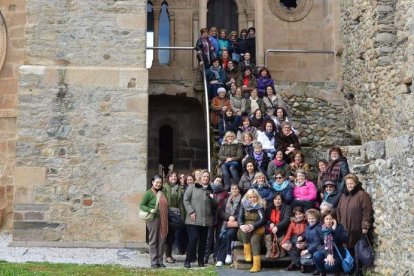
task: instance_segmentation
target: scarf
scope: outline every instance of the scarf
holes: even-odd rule
[[[277,192],[281,192],[286,189],[286,188],[289,184],[290,182],[289,180],[285,180],[282,184],[277,184],[276,181],[273,185],[273,189]]]
[[[274,207],[274,209],[273,207],[271,211],[270,222],[271,222],[277,225],[278,224],[280,223],[281,211],[281,210],[276,209],[276,207]]]
[[[325,177],[326,177],[325,181],[329,180],[334,182],[338,180],[339,180],[340,174],[340,163],[341,161],[345,161],[346,163],[346,158],[344,157],[339,157],[339,158],[329,163],[325,173]]]
[[[274,132],[272,131],[273,132],[269,132],[265,131],[264,133],[267,137],[269,140],[270,142],[274,137]]]
[[[224,187],[221,185],[216,185],[212,184],[210,185],[213,190],[213,192],[214,194],[219,193],[225,191]]]
[[[256,211],[262,208],[262,206],[258,203],[252,203],[247,199],[243,199],[242,201],[242,205],[245,210],[250,211]]]
[[[295,185],[298,187],[299,187],[306,184],[306,180],[302,182],[301,183],[297,181],[295,181]]]
[[[241,194],[240,194],[235,197],[232,195],[230,195],[227,201],[225,208],[225,212],[230,215],[232,216],[235,215],[236,210],[241,200]]]
[[[259,167],[261,166],[263,160],[264,154],[263,150],[260,154],[258,154],[255,152],[253,152],[253,155]]]
[[[332,236],[333,229],[331,228],[329,228],[324,225],[322,225],[322,227],[321,231],[324,237],[324,242],[325,248],[328,253],[333,255],[333,234]]]
[[[160,217],[160,233],[161,239],[166,239],[168,232],[168,203],[167,199],[163,193],[161,192],[163,191],[159,191],[157,192],[162,194],[161,195],[159,201],[159,205],[158,205]]]
[[[220,75],[219,73],[221,69],[221,66],[218,66],[217,68],[213,66],[210,66],[210,72],[212,72],[213,73],[215,77],[213,78],[216,80],[220,80]]]
[[[274,159],[273,162],[275,166],[279,168],[285,165],[285,161],[283,159],[279,161],[280,160]]]

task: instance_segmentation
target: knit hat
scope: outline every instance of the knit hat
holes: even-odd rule
[[[330,180],[326,181],[323,185],[323,189],[324,188],[328,185],[331,185],[335,187],[336,188],[337,188],[337,184],[332,181],[328,181]]]

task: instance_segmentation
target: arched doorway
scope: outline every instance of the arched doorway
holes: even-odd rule
[[[169,166],[173,164],[173,128],[169,125],[163,125],[159,130],[159,164],[163,165],[163,170],[165,175],[167,174],[169,170]]]
[[[209,0],[207,7],[208,10],[207,15],[207,27],[209,28],[215,25],[219,29],[223,28],[227,30],[227,34],[234,30],[239,31],[238,26],[238,10],[237,5],[234,0]]]

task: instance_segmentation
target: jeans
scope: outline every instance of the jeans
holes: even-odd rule
[[[238,169],[240,165],[241,164],[237,161],[229,161],[231,162],[226,162],[221,165],[221,169],[223,176],[225,187],[230,187],[232,183],[234,183],[238,184],[240,180]]]
[[[326,257],[324,252],[318,251],[313,254],[313,258],[315,265],[320,272],[326,271],[327,272],[340,272],[341,270],[341,260],[337,254],[334,254],[334,258],[335,262],[333,266],[328,265],[325,261],[325,259]]]
[[[175,245],[179,253],[182,254],[186,252],[188,243],[188,237],[187,230],[184,228],[180,229],[177,229],[175,232]]]
[[[191,225],[187,225],[187,230],[189,237],[189,241],[186,254],[185,263],[190,263],[193,261],[197,250],[198,263],[204,264],[204,257],[205,255],[207,238],[209,227],[205,226]],[[197,248],[197,243],[198,245],[198,251]]]
[[[226,257],[226,255],[231,255],[231,242],[237,239],[237,234],[238,228],[227,228],[226,233],[225,231],[224,235],[220,235],[219,244],[218,243],[217,254],[217,261],[221,261],[224,262]]]

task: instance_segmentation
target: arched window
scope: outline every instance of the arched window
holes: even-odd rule
[[[151,1],[147,1],[147,24],[146,43],[147,47],[153,47],[154,45],[154,16],[153,5]],[[151,68],[153,59],[153,50],[147,50],[146,53],[146,68]]]
[[[168,10],[168,5],[167,1],[163,1],[161,5],[161,9],[159,21],[159,46],[162,47],[169,47],[170,45],[170,20]],[[160,50],[158,56],[160,65],[161,64],[168,64],[169,62],[170,54],[169,50]]]
[[[235,31],[239,31],[238,24],[238,18],[237,5],[234,0],[209,0],[207,7],[208,11],[207,16],[207,27],[209,28],[213,26],[217,27],[219,29],[223,28],[227,30],[227,34],[234,30]]]
[[[173,164],[173,128],[169,125],[164,125],[160,127],[159,132],[159,164],[161,164],[166,175],[168,173],[168,169],[171,164]]]

